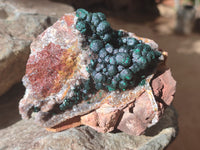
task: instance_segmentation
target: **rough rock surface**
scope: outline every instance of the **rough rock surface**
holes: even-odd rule
[[[109,132],[117,128],[120,130],[133,135],[139,135],[143,133],[147,127],[149,127],[157,123],[164,109],[164,106],[170,105],[174,96],[176,83],[172,77],[170,71],[164,64],[164,59],[165,53],[161,54],[158,50],[158,45],[152,40],[144,38],[138,37],[134,34],[123,31],[117,31],[119,33],[119,38],[123,38],[135,40],[138,46],[144,44],[151,49],[147,52],[159,53],[159,60],[160,62],[155,72],[153,74],[152,72],[155,68],[151,66],[151,74],[146,75],[143,83],[139,84],[134,88],[123,89],[119,89],[112,91],[99,89],[94,94],[89,93],[85,93],[89,95],[88,99],[83,100],[83,97],[79,97],[84,93],[80,94],[74,90],[77,87],[85,86],[83,81],[90,81],[90,74],[87,68],[89,65],[97,55],[91,51],[91,44],[90,48],[82,45],[87,37],[81,35],[82,31],[76,28],[78,25],[80,18],[73,13],[65,14],[65,15],[54,24],[37,37],[31,45],[31,53],[26,68],[26,73],[23,78],[23,82],[26,88],[26,92],[19,104],[20,113],[23,118],[28,118],[33,117],[37,123],[49,130],[58,131],[78,126],[82,124],[90,126],[100,132]],[[73,105],[69,108],[61,110],[63,103],[68,104],[66,106]],[[135,58],[127,60],[126,63],[130,61],[136,64]],[[109,57],[116,57],[121,53],[117,52],[117,55],[113,54]],[[111,38],[116,32],[111,29]],[[88,87],[96,88],[92,82]],[[105,16],[101,15],[104,20],[101,22],[105,23]],[[80,9],[80,10],[81,14],[87,11]],[[116,49],[120,47],[120,44],[117,48],[116,40],[115,43]],[[107,63],[105,69],[111,64]],[[131,78],[128,80],[133,80],[137,78]],[[148,72],[147,68],[143,72]],[[122,75],[122,70],[118,72]],[[77,97],[72,97],[75,95],[80,95]],[[132,45],[133,49],[137,46]],[[120,83],[123,79],[121,76]],[[138,51],[142,53],[142,49]],[[145,53],[143,57],[147,57]],[[155,59],[157,56],[153,54]],[[106,75],[106,79],[110,76]],[[84,91],[80,89],[76,91]],[[94,49],[98,47],[93,46]],[[128,51],[127,54],[129,58]],[[128,68],[127,70],[131,72]]]
[[[145,135],[137,136],[133,136],[126,134],[122,132],[110,133],[99,133],[91,128],[84,126],[74,128],[61,132],[55,133],[49,132],[42,128],[34,124],[33,120],[22,120],[16,123],[9,127],[0,130],[0,134],[1,138],[0,143],[0,149],[4,150],[8,150],[17,149],[17,150],[38,149],[49,150],[47,149],[62,150],[83,150],[81,149],[89,150],[93,149],[100,150],[104,149],[109,150],[113,149],[118,150],[126,150],[130,149],[141,150],[159,150],[163,149],[173,140],[176,135],[177,127],[177,116],[175,111],[172,107],[168,107],[165,111],[164,115],[156,125],[150,128],[146,131]]]
[[[43,6],[43,10],[38,7],[43,5],[35,5],[38,3],[33,0],[31,5],[30,1],[24,3],[27,5],[22,5],[22,2],[18,3],[15,1],[10,1],[4,0],[0,2],[0,46],[1,44],[0,51],[0,95],[6,92],[11,86],[20,81],[25,71],[25,65],[29,55],[30,51],[30,44],[35,37],[54,22],[56,17],[62,14],[51,14],[53,13],[52,9],[46,9],[46,14],[41,12],[47,8]],[[73,11],[72,7],[68,6],[69,7],[61,7],[65,12],[69,12]],[[50,2],[45,4],[51,4]],[[26,6],[29,5],[29,8]],[[49,5],[44,5],[47,6]]]

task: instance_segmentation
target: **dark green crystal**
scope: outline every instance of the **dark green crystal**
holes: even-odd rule
[[[115,57],[113,55],[111,58],[110,56],[109,62],[110,64],[115,65],[116,63]]]
[[[34,113],[35,112],[39,112],[40,110],[40,108],[35,106],[33,108]]]
[[[133,74],[129,69],[125,69],[121,71],[120,74],[120,78],[124,80],[131,80],[133,76]]]
[[[100,22],[96,29],[96,31],[98,35],[102,35],[110,30],[110,25],[107,21],[103,21],[101,22]]]
[[[102,35],[101,38],[104,42],[108,42],[111,41],[112,36],[111,35],[107,33],[107,34]]]
[[[106,20],[106,17],[103,13],[99,12],[97,14],[100,20],[102,21]]]
[[[102,74],[100,73],[98,73],[94,76],[94,80],[97,82],[102,82],[104,78]]]
[[[117,63],[117,64],[121,65],[125,67],[130,65],[131,63],[131,59],[128,53],[118,53],[115,58],[115,59]]]
[[[111,91],[109,92],[114,91],[116,90],[112,85],[108,85],[110,86],[107,86],[108,91]]]
[[[134,38],[128,38],[127,43],[127,45],[133,48],[135,45],[139,43],[138,40],[137,40]]]
[[[104,43],[100,40],[93,40],[90,44],[90,48],[93,52],[97,52],[101,49],[102,49],[104,45],[102,44]]]
[[[77,9],[76,14],[77,17],[81,19],[85,19],[88,14],[88,10],[87,12],[85,9],[79,8],[81,9]]]
[[[86,32],[87,31],[86,27],[87,29],[85,22],[84,21],[81,21],[77,22],[76,26],[76,30],[77,28],[82,34]]]
[[[97,26],[99,24],[100,20],[97,13],[93,13],[92,16],[91,23],[95,26]]]
[[[119,88],[123,90],[127,88],[128,84],[127,81],[123,80],[119,82]]]
[[[116,66],[112,65],[109,65],[108,68],[108,74],[109,76],[113,76],[117,74],[117,70]]]
[[[86,16],[86,20],[84,21],[91,22],[92,16],[92,14],[90,13]]]
[[[145,69],[145,68],[147,65],[147,59],[146,61],[145,57],[141,56],[138,61],[138,64],[141,69]]]
[[[107,51],[104,49],[106,48],[102,48],[99,52],[99,57],[101,58],[105,58],[107,55]]]
[[[134,74],[140,71],[140,70],[139,66],[135,63],[130,67],[129,68]]]

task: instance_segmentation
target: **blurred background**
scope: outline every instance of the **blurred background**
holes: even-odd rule
[[[123,29],[151,39],[158,43],[160,48],[168,52],[168,66],[171,68],[173,75],[177,82],[177,90],[173,104],[178,114],[179,129],[178,134],[174,141],[166,148],[170,150],[179,150],[198,149],[200,136],[200,94],[199,90],[200,80],[200,0],[113,0],[30,0],[0,0],[0,129],[7,127],[20,119],[18,112],[18,102],[23,95],[25,90],[21,82],[21,79],[25,72],[25,65],[30,52],[30,44],[33,39],[65,13],[72,12],[78,8],[84,8],[90,11],[101,11],[105,13],[113,28],[118,29]]]

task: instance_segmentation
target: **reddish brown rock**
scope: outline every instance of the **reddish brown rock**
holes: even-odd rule
[[[103,133],[112,131],[114,130],[120,115],[121,115],[122,111],[118,109],[116,109],[111,106],[107,104],[104,104],[98,109],[93,112],[90,113],[81,117],[81,123],[85,125],[89,126],[93,128],[99,132],[103,132]]]
[[[173,97],[175,93],[175,87],[176,83],[174,79],[172,78],[170,70],[168,69],[154,79],[152,81],[152,88],[156,97],[157,102],[158,110],[154,110],[148,96],[148,92],[143,93],[135,102],[133,108],[132,106],[131,111],[129,107],[129,112],[126,111],[123,116],[117,128],[122,131],[126,132],[126,133],[135,135],[139,135],[145,131],[146,127],[149,127],[153,125],[149,124],[150,120],[157,119],[154,117],[160,117],[164,111],[164,105],[170,105],[173,99]]]
[[[122,131],[128,134],[133,135],[139,135],[143,133],[144,133],[145,128],[146,130],[146,125],[139,119],[141,118],[138,118],[135,114],[126,112],[123,115],[122,120],[120,122],[119,126],[117,128]]]
[[[171,103],[176,90],[176,82],[173,78],[171,74],[171,72],[169,68],[168,70],[164,71],[166,72],[160,75],[154,80],[152,82],[152,86],[154,87],[153,89],[155,96],[159,96],[162,93],[161,99],[162,99],[165,104],[169,106]],[[163,85],[158,83],[162,82],[163,84]],[[160,92],[161,90],[162,92]]]

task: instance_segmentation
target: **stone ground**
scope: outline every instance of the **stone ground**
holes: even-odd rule
[[[200,56],[200,35],[194,33],[190,35],[186,36],[182,36],[173,34],[172,30],[174,25],[174,14],[172,9],[171,13],[164,13],[164,16],[152,21],[144,22],[134,22],[133,18],[127,21],[124,16],[114,17],[110,17],[111,25],[117,28],[122,28],[131,32],[133,32],[141,36],[147,37],[155,40],[159,45],[163,49],[169,51],[168,65],[172,68],[172,72],[174,77],[177,81],[177,92],[173,103],[178,113],[179,117],[179,133],[177,138],[166,148],[170,150],[175,150],[179,149],[183,150],[192,149],[196,149],[199,147],[200,129],[200,116],[199,118],[200,108],[199,110],[200,103],[198,97],[200,97],[199,87],[200,79],[200,62],[199,64]],[[23,95],[24,89],[21,84],[17,84],[9,91],[7,93],[0,97],[0,129],[1,131],[12,128],[11,125],[15,123],[21,119],[18,113],[17,106],[19,100]],[[138,20],[146,20],[144,18]],[[162,11],[166,11],[163,8]]]

